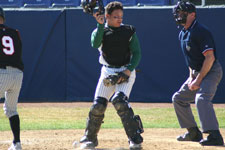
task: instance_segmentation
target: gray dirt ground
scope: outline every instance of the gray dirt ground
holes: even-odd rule
[[[25,131],[21,131],[21,138],[22,142],[23,150],[73,150],[72,145],[73,141],[80,139],[84,132],[84,130],[53,130]],[[225,147],[217,147],[213,146],[205,147],[200,146],[197,142],[177,142],[175,137],[186,132],[184,129],[156,129],[152,128],[150,129],[146,129],[143,135],[144,139],[143,148],[145,150],[225,150]],[[99,145],[95,150],[128,150],[128,145],[127,138],[123,129],[101,129],[98,137],[99,141]],[[54,103],[19,103],[19,107],[47,107],[51,106],[60,107],[90,107],[92,103],[71,103]],[[7,150],[11,143],[12,136],[11,131],[0,132],[0,150]],[[132,107],[149,107],[147,108],[156,107],[172,107],[172,103],[131,103]],[[219,107],[225,108],[225,104],[219,104],[214,106]],[[221,132],[224,138],[225,136],[225,129],[222,129]],[[0,107],[3,107],[1,102]],[[206,135],[203,136],[206,137]]]
[[[23,150],[73,150],[72,145],[73,141],[78,140],[83,134],[84,130],[42,130],[38,131],[21,131],[21,138],[22,142]],[[180,129],[145,129],[145,133],[143,134],[144,140],[143,146],[144,150],[224,150],[225,147],[214,147],[216,146],[204,147],[200,146],[197,142],[176,142],[176,136],[181,134],[186,130]],[[101,129],[99,135],[99,145],[95,150],[128,150],[128,143],[126,138],[125,133],[122,129]],[[9,139],[13,138],[10,131],[0,132],[0,150],[7,150],[11,143]],[[222,130],[223,137],[225,137],[225,129]]]

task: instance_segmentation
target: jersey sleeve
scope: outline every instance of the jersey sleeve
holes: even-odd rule
[[[203,30],[197,35],[197,39],[199,46],[199,47],[202,53],[204,53],[209,50],[215,50],[215,46],[214,41],[212,34],[208,31],[207,30]]]
[[[104,24],[99,24],[98,22],[97,27],[92,33],[91,38],[91,44],[93,48],[99,48],[101,46],[104,32]]]
[[[129,47],[131,51],[132,55],[132,57],[130,63],[127,68],[128,69],[131,71],[132,71],[136,68],[140,61],[141,57],[141,49],[138,38],[136,34],[137,33],[134,33],[131,39]]]

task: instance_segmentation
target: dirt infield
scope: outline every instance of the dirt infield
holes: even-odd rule
[[[84,132],[84,130],[44,130],[32,131],[21,131],[21,138],[22,142],[23,150],[73,150],[72,145],[73,141],[80,139]],[[186,131],[183,129],[160,129],[146,129],[143,135],[144,139],[143,148],[145,150],[224,150],[225,147],[213,147],[215,146],[204,147],[200,146],[197,142],[176,142],[176,136],[181,134]],[[128,150],[128,145],[127,138],[123,129],[101,129],[98,137],[99,141],[99,145],[95,150]],[[47,107],[51,106],[58,107],[87,107],[91,106],[91,103],[73,103],[71,106],[71,103],[41,103],[37,105],[36,103],[20,103],[18,107]],[[10,139],[12,139],[12,135],[10,131],[0,132],[0,150],[5,150],[9,147],[11,143]],[[138,103],[130,103],[134,107],[150,107],[148,108],[155,107],[172,107],[172,104],[160,104]],[[224,138],[225,136],[225,129],[222,129],[221,132]],[[221,105],[215,107],[224,107],[225,105]]]
[[[84,130],[43,130],[39,131],[21,131],[21,138],[22,142],[23,150],[73,150],[72,146],[73,140],[79,140],[83,134]],[[181,129],[145,129],[145,133],[143,134],[144,140],[143,146],[144,150],[224,150],[225,147],[216,147],[212,146],[208,147],[203,147],[199,144],[195,142],[177,142],[175,137],[185,131]],[[125,133],[122,129],[101,129],[98,137],[99,139],[99,145],[95,150],[128,150],[128,143],[126,138]],[[0,150],[6,150],[12,142],[8,140],[11,139],[11,133],[8,131],[4,132],[0,132]],[[225,138],[225,131],[223,128],[222,133]]]

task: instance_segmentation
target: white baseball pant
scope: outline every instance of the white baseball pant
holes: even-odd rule
[[[13,116],[18,114],[17,111],[17,107],[18,99],[22,83],[23,76],[23,72],[22,71],[18,69],[13,67],[7,66],[6,69],[0,69],[0,96],[1,98],[5,97],[5,101],[3,107],[5,115],[9,118]]]
[[[95,93],[95,98],[100,97],[107,98],[105,99],[110,100],[111,96],[116,92],[122,92],[129,98],[131,90],[132,90],[133,85],[135,81],[136,75],[136,71],[134,70],[132,71],[128,82],[125,82],[121,84],[117,84],[113,86],[107,87],[104,85],[103,80],[109,75],[115,74],[117,72],[121,72],[127,69],[125,68],[127,67],[115,68],[111,68],[104,66],[103,66],[101,70],[101,75],[98,82]]]

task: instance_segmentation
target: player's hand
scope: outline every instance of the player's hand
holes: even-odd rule
[[[124,73],[128,76],[130,76],[131,72],[131,71],[127,69],[124,71],[122,72]]]
[[[93,15],[98,23],[100,24],[104,24],[105,21],[104,16],[105,15],[99,15],[99,12],[94,13]]]
[[[200,88],[200,84],[201,82],[196,79],[195,79],[191,82],[189,82],[188,86],[191,91],[194,91],[199,89]]]
[[[124,71],[122,72],[127,75],[129,77],[131,73],[131,71],[127,69]],[[117,83],[119,83],[124,82],[124,78],[120,78]]]

